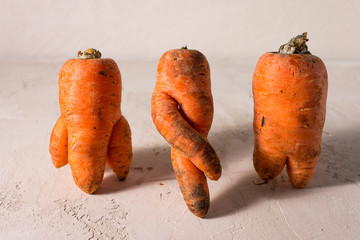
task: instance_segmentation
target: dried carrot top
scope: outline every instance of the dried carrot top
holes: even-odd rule
[[[307,36],[307,32],[304,32],[304,33],[293,38],[289,40],[289,42],[280,46],[278,53],[285,54],[311,54],[308,50],[306,43],[308,41]]]
[[[84,51],[85,52],[78,51],[78,55],[77,53],[78,59],[92,59],[101,58],[101,52],[95,49],[91,48]]]

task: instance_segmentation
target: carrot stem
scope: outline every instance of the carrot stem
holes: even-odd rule
[[[304,32],[304,33],[293,38],[289,40],[289,42],[280,46],[278,53],[285,54],[311,54],[308,50],[306,43],[308,41],[307,36],[307,32]]]
[[[101,58],[101,52],[95,49],[91,48],[88,49],[83,52],[80,51],[79,50],[77,55],[78,59],[92,59]]]

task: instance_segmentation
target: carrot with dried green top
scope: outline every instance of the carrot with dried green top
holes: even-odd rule
[[[306,46],[307,34],[303,33],[281,46],[278,53],[271,52],[263,54],[256,65],[253,78],[254,112],[253,126],[255,137],[255,143],[253,157],[254,166],[261,179],[270,180],[280,174],[286,163],[288,176],[293,186],[300,188],[306,186],[311,180],[315,172],[316,166],[321,152],[322,132],[325,120],[326,104],[328,83],[326,67],[320,58],[310,54]]]
[[[120,180],[124,180],[128,174],[132,156],[131,132],[127,121],[120,111],[121,95],[121,76],[117,65],[111,58],[102,59],[100,52],[94,49],[88,49],[84,53],[78,52],[78,59],[70,59],[61,68],[59,79],[59,98],[61,115],[57,121],[51,135],[49,148],[53,163],[58,168],[64,166],[69,162],[75,182],[81,190],[87,193],[92,193],[97,190],[103,179],[105,163],[115,172]]]
[[[207,136],[211,126],[213,115],[213,100],[211,92],[210,79],[210,72],[209,65],[204,55],[195,50],[190,50],[185,47],[168,51],[161,57],[158,64],[156,85],[153,93],[151,106],[152,116],[155,126],[160,133],[171,146],[171,158],[175,174],[182,193],[188,207],[193,214],[200,217],[204,217],[208,211],[209,205],[209,191],[205,175],[212,180],[219,180],[221,173],[221,167],[220,162],[215,151],[207,140]]]

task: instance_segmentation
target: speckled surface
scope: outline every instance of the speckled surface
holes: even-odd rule
[[[279,0],[275,1],[260,0],[254,1],[165,0],[99,1],[95,0],[29,1],[0,0],[0,239],[121,239],[148,240],[272,239],[358,239],[360,235],[360,76],[360,45],[357,40],[360,36],[360,0],[339,1],[312,0],[294,1]],[[322,58],[328,68],[329,82],[327,113],[323,137],[323,150],[314,179],[306,189],[295,189],[290,185],[286,172],[266,185],[256,185],[259,179],[252,165],[253,135],[252,131],[253,103],[251,92],[252,75],[258,58],[266,51],[275,51],[292,37],[307,31],[309,51]],[[132,129],[134,158],[127,181],[119,182],[111,170],[107,169],[100,189],[93,195],[87,195],[77,188],[72,178],[69,165],[57,170],[52,164],[48,150],[50,133],[60,113],[58,101],[58,75],[63,62],[90,47],[99,49],[105,57],[111,57],[118,63],[123,79],[122,109]],[[154,127],[150,114],[150,99],[155,84],[157,61],[164,52],[184,45],[202,52],[210,63],[215,112],[209,139],[222,162],[223,174],[218,182],[209,181],[211,204],[208,216],[204,219],[197,218],[188,211],[177,184],[170,161],[170,148]]]
[[[0,216],[0,239],[356,239],[360,234],[360,107],[359,82],[360,62],[325,62],[329,75],[329,87],[327,115],[323,136],[323,150],[315,177],[306,189],[294,189],[289,183],[285,171],[273,181],[263,185],[254,184],[259,180],[252,166],[252,151],[253,147],[251,79],[256,60],[246,61],[236,60],[224,62],[209,58],[215,107],[214,123],[208,137],[222,161],[223,177],[217,182],[209,181],[211,204],[208,216],[204,219],[197,218],[188,211],[180,193],[170,162],[170,148],[158,133],[153,125],[150,114],[150,100],[155,81],[157,61],[142,62],[138,61],[128,62],[116,60],[122,73],[123,81],[122,109],[130,124],[133,134],[134,158],[128,178],[125,182],[118,182],[114,174],[107,168],[101,188],[93,195],[88,195],[79,190],[73,182],[69,166],[58,169],[53,167],[48,150],[49,137],[53,126],[59,114],[57,75],[65,58],[58,61],[0,61],[0,68]]]

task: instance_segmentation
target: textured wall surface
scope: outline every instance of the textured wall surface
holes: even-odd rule
[[[275,1],[262,0],[246,1],[238,1],[234,0],[222,1],[201,0],[197,1],[154,0],[150,1],[140,0],[109,0],[105,1],[91,0],[71,1],[73,0],[53,1],[0,0],[0,57],[72,57],[76,51],[90,47],[99,48],[105,56],[118,57],[122,59],[158,59],[165,50],[185,45],[202,51],[206,56],[226,58],[257,58],[265,51],[275,51],[292,36],[308,31],[310,40],[309,46],[312,53],[327,59],[360,60],[360,44],[357,43],[360,38],[360,1],[355,0],[343,1],[312,0],[296,1],[281,0]]]

